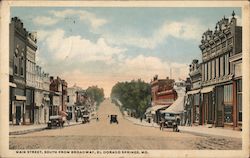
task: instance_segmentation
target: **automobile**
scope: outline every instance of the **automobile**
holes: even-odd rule
[[[50,115],[49,120],[47,124],[48,128],[50,129],[54,127],[63,127],[64,125],[64,121],[62,116],[58,115],[53,115],[55,116],[51,116]]]
[[[117,123],[118,125],[117,115],[110,115],[110,124],[115,123]]]
[[[83,124],[91,122],[90,121],[90,115],[88,111],[86,110],[81,110],[81,114],[82,122]]]
[[[88,123],[90,122],[89,117],[89,115],[82,115],[82,122],[83,124]]]
[[[172,128],[175,124],[176,122],[176,118],[174,114],[170,113],[165,113],[164,120],[165,120],[164,127],[168,128]]]

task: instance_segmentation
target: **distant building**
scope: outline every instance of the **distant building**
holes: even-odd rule
[[[69,87],[67,90],[68,94],[67,92],[67,106],[68,120],[71,120],[75,118],[75,107],[76,107],[75,105],[77,101],[77,91],[81,91],[82,89],[82,88],[75,85],[73,87]]]
[[[153,80],[150,84],[151,86],[152,105],[152,106],[163,105],[171,105],[172,102],[177,98],[177,94],[176,93],[173,89],[174,81],[173,79],[169,79],[168,77],[165,79],[158,79],[158,76],[155,76]]]
[[[51,105],[49,109],[49,116],[57,115],[59,114],[59,110],[63,109],[62,108],[61,105],[62,107],[62,88],[61,79],[59,77],[55,78],[52,75],[50,78],[50,101]]]
[[[175,90],[173,88],[174,84],[174,80],[167,77],[166,79],[158,79],[158,78],[157,74],[153,79],[150,84],[151,86],[151,94],[152,98],[151,99],[151,103],[152,107],[150,107],[150,111],[152,115],[153,120],[158,123],[160,119],[160,110],[163,110],[169,107],[177,98],[177,94]],[[146,114],[147,116],[151,117],[150,115]],[[150,112],[149,111],[148,109],[146,113]]]
[[[66,112],[67,110],[67,82],[58,77],[56,78],[55,79],[52,75],[50,78],[50,101],[51,105],[49,111],[49,116],[54,115],[58,115],[60,111],[62,111]]]

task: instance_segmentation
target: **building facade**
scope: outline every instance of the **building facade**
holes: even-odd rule
[[[42,85],[43,95],[43,99],[42,103],[43,108],[41,112],[41,116],[40,121],[42,123],[47,123],[49,120],[49,108],[51,104],[50,103],[50,97],[49,99],[50,91],[50,78],[48,73],[43,72],[42,75]]]
[[[69,87],[67,90],[67,106],[68,120],[74,120],[75,118],[75,106],[77,99],[77,91],[81,91],[83,89],[75,85],[73,87]]]
[[[59,110],[63,107],[59,107],[62,105],[62,90],[61,79],[59,77],[55,78],[52,75],[50,78],[50,102],[51,104],[49,108],[49,116],[57,115],[59,114]]]
[[[202,52],[202,87],[200,92],[201,94],[201,117],[200,124],[211,124],[217,127],[223,127],[227,126],[234,127],[239,127],[241,121],[242,111],[241,85],[242,85],[241,73],[242,35],[242,27],[237,25],[237,20],[235,17],[234,11],[230,21],[225,17],[216,24],[214,31],[209,30],[204,33],[202,37],[200,48]]]
[[[26,99],[27,97],[26,104],[26,116],[25,114],[26,123],[34,123],[34,98],[36,83],[36,62],[35,62],[37,46],[36,44],[37,42],[37,38],[35,33],[29,33],[27,38],[26,53],[27,54],[26,57]]]
[[[41,112],[42,111],[44,106],[43,105],[43,84],[42,75],[42,71],[40,66],[36,65],[36,81],[35,98],[34,115],[34,123],[36,124],[40,123],[40,118],[42,117]]]
[[[153,79],[150,84],[151,88],[151,97],[152,95],[151,101],[151,105],[150,110],[147,110],[145,115],[146,115],[149,122],[152,122],[149,120],[153,119],[154,122],[158,123],[160,120],[161,115],[160,110],[164,110],[170,106],[171,106],[173,102],[177,99],[177,94],[175,90],[173,89],[174,83],[175,82],[173,79],[169,79],[168,77],[165,79],[158,79],[158,78],[157,74]]]
[[[9,42],[10,46],[9,59],[9,76],[10,88],[9,109],[9,121],[13,124],[25,124],[26,102],[26,91],[25,93],[26,87],[26,46],[28,33],[24,27],[22,22],[19,18],[15,17],[13,19],[12,17],[9,27]]]
[[[150,84],[151,86],[151,94],[152,98],[151,103],[152,101],[152,106],[163,105],[170,105],[177,97],[177,93],[173,90],[174,80],[167,77],[166,79],[158,79],[158,76],[155,76],[151,82]]]
[[[194,59],[190,65],[189,66],[189,73],[191,84],[190,92],[189,90],[187,93],[187,103],[185,108],[187,117],[186,120],[186,124],[191,125],[191,124],[195,124],[199,125],[201,120],[201,98],[200,88],[201,90],[201,65],[197,59]]]

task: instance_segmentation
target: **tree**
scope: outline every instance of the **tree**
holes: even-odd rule
[[[87,95],[90,97],[91,101],[96,102],[98,107],[99,105],[104,99],[104,92],[103,88],[98,88],[98,86],[90,86],[92,87],[88,87],[86,91]]]
[[[140,79],[136,80],[138,81],[133,80],[129,82],[119,82],[114,85],[111,92],[111,98],[116,99],[117,99],[122,103],[123,107],[123,109],[128,109],[135,112],[136,117],[142,117],[146,110],[149,106],[150,105],[151,93],[150,85],[147,83],[146,83]]]

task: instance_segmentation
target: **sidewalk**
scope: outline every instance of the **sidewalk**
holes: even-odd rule
[[[241,131],[237,131],[232,129],[227,129],[219,127],[215,128],[210,128],[206,126],[178,126],[178,127],[181,133],[182,132],[196,134],[196,135],[219,136],[235,138],[242,138],[242,133]],[[159,128],[159,125],[155,123],[149,123],[144,120],[142,122],[138,119],[127,116],[124,116],[124,118],[130,121],[134,124],[143,126]]]
[[[126,116],[124,116],[125,119],[130,121],[134,124],[148,127],[153,127],[157,128],[161,127],[157,124],[153,122],[149,123],[144,120],[144,119],[141,121],[138,119],[132,117]]]
[[[35,124],[33,125],[9,125],[9,135],[19,135],[33,132],[37,131],[41,131],[47,129],[47,124]],[[69,124],[66,122],[65,121],[64,127],[67,127],[81,124],[81,120],[80,122],[71,121]]]
[[[226,129],[221,127],[217,127],[209,128],[205,126],[178,126],[178,128],[179,128],[181,132],[193,133],[199,135],[208,135],[219,136],[235,138],[242,138],[242,132],[240,131],[235,130],[231,129]]]

